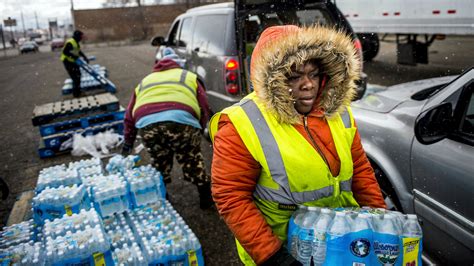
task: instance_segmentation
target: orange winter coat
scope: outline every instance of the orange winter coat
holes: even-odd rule
[[[295,64],[301,64],[306,60],[314,58],[318,59],[329,78],[327,84],[320,84],[321,89],[315,104],[307,119],[309,131],[318,146],[327,159],[331,173],[335,176],[339,174],[340,162],[326,118],[341,110],[350,102],[358,73],[357,64],[354,54],[352,43],[339,33],[319,28],[300,30],[293,26],[269,28],[262,34],[252,55],[252,83],[259,98],[265,103],[270,112],[276,114],[281,122],[292,124],[305,139],[314,147],[302,124],[302,116],[295,111],[292,100],[284,79],[287,73],[281,73]],[[254,202],[253,194],[261,171],[261,166],[250,153],[227,115],[222,114],[218,124],[218,129],[214,137],[214,151],[212,165],[212,192],[218,211],[242,246],[258,265],[263,263],[280,249],[282,242],[273,232]],[[364,152],[358,131],[356,132],[351,149],[353,164],[352,191],[357,202],[363,206],[386,207],[372,168]]]

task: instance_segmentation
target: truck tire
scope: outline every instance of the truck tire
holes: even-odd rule
[[[379,41],[378,35],[375,33],[358,33],[357,35],[361,41],[363,54],[364,61],[370,61],[374,58],[375,58],[378,53],[380,44]]]

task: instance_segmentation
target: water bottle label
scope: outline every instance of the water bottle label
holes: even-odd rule
[[[106,265],[105,263],[104,254],[100,252],[97,252],[93,254],[94,264],[95,265],[101,266]]]
[[[195,251],[194,250],[190,250],[187,252],[189,265],[197,266],[199,265],[198,263],[198,259]]]
[[[367,257],[370,253],[370,240],[366,238],[357,238],[350,243],[350,250],[353,255],[359,258],[363,258]]]
[[[67,215],[70,216],[72,215],[72,211],[71,206],[67,205],[64,205],[64,208]]]
[[[384,234],[380,233],[374,233],[374,249],[375,257],[378,263],[385,265],[394,265],[397,261],[400,254],[399,239],[397,235]]]
[[[406,237],[402,239],[403,253],[403,264],[401,265],[414,266],[421,265],[419,259],[421,255],[420,254],[421,238],[416,237],[414,238],[410,238]]]

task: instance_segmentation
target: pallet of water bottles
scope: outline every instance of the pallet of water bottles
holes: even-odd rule
[[[58,121],[53,123],[41,125],[39,126],[40,136],[45,137],[57,134],[66,133],[76,130],[83,129],[90,127],[102,125],[108,123],[115,121],[121,121],[124,119],[125,111],[122,107],[118,110],[114,111],[101,111],[88,116],[73,118],[63,121]]]
[[[418,222],[416,215],[412,214],[405,215],[399,212],[382,209],[374,209],[366,207],[358,208],[337,208],[333,209],[325,208],[300,206],[293,214],[289,222],[287,247],[292,255],[304,265],[345,265],[408,265],[412,266],[421,265],[422,243],[422,230]]]
[[[86,71],[80,68],[81,74],[81,81],[80,85],[81,91],[87,91],[104,88],[102,84]],[[108,72],[106,68],[97,64],[93,64],[95,65],[90,65],[90,68],[94,70],[99,76],[106,78],[108,77]],[[68,78],[64,82],[62,89],[62,94],[67,95],[72,93],[72,79]],[[116,92],[114,87],[106,87],[107,91],[112,93]]]
[[[103,218],[99,214],[94,208],[69,215],[65,215],[55,220],[47,220],[35,238],[29,236],[35,226],[33,221],[23,222],[28,225],[5,227],[0,236],[15,231],[16,235],[11,235],[0,248],[0,265],[108,265],[149,265],[153,266],[164,265],[204,265],[201,245],[197,237],[168,201],[163,199],[154,203]]]
[[[33,219],[23,223],[4,228],[0,235],[0,265],[168,265],[204,265],[201,246],[197,238],[181,217],[165,199],[165,190],[161,174],[149,165],[137,167],[136,163],[139,157],[135,156],[123,157],[118,155],[111,158],[104,168],[100,159],[83,160],[46,168],[40,171],[33,201]]]
[[[59,165],[43,169],[39,175],[36,190],[36,194],[32,201],[33,209],[33,216],[36,223],[41,225],[47,219],[51,220],[67,214],[77,213],[80,209],[89,209],[92,205],[102,217],[106,217],[114,213],[118,213],[144,205],[164,198],[166,192],[160,172],[156,171],[151,165],[134,167],[135,163],[140,156],[126,156],[117,155],[112,157],[104,168],[100,159],[84,160],[66,165]]]

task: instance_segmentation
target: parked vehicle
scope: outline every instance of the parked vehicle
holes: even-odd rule
[[[365,59],[369,61],[377,55],[379,48],[379,35],[388,34],[396,34],[397,52],[397,63],[415,65],[419,63],[428,64],[428,48],[437,39],[442,40],[447,35],[474,35],[474,6],[471,0],[441,1],[411,0],[360,0],[356,1],[350,0],[337,0],[337,5],[351,24],[361,40]]]
[[[36,53],[37,52],[39,51],[39,48],[37,44],[33,41],[27,41],[25,42],[19,46],[19,50],[21,54],[32,52]]]
[[[166,38],[156,37],[152,40],[152,45],[159,46],[156,56],[157,60],[161,59],[163,47],[172,47],[178,55],[186,60],[185,67],[196,73],[207,89],[208,100],[212,111],[216,112],[239,101],[243,97],[252,91],[249,75],[250,56],[260,33],[269,26],[285,24],[311,25],[316,23],[333,27],[346,31],[353,38],[354,44],[362,57],[361,45],[352,29],[335,5],[328,1],[320,0],[303,0],[295,3],[283,0],[275,1],[249,0],[236,0],[235,4],[231,2],[203,6],[190,9],[176,18],[173,23]],[[363,95],[366,88],[366,74],[362,75],[358,91],[359,97]]]
[[[50,47],[51,45],[51,51],[55,51],[55,49],[62,49],[65,43],[64,39],[60,38],[54,38],[51,42]]]
[[[417,81],[389,87],[384,91],[368,95],[361,100],[352,103],[352,108],[366,153],[373,166],[387,204],[390,208],[400,210],[407,213],[416,213],[420,219],[424,232],[423,243],[426,254],[425,258],[430,258],[443,265],[472,265],[474,261],[474,213],[472,209],[474,185],[474,67],[461,75]]]

